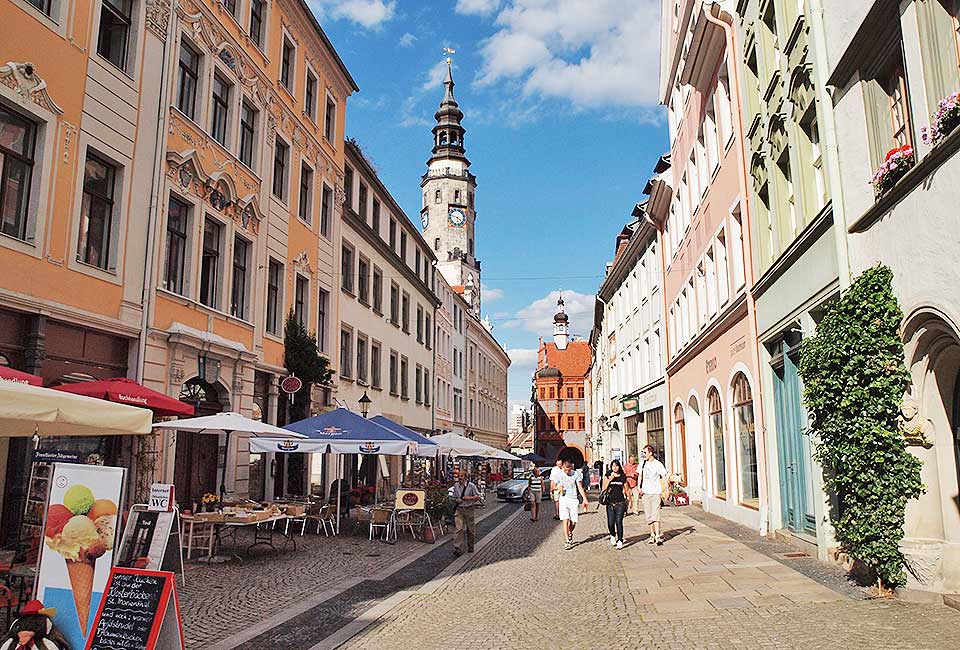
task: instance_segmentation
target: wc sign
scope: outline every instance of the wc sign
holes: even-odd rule
[[[172,512],[175,504],[174,497],[174,485],[170,484],[153,483],[151,487],[150,496],[148,506],[148,511],[167,512]]]

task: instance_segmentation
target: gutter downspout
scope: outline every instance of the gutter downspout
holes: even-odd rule
[[[742,110],[740,68],[737,61],[731,62],[729,58],[727,68],[731,77],[730,90],[731,106],[735,100],[737,120],[736,133],[741,162],[738,178],[743,205],[752,225],[751,196],[747,182],[747,162]],[[744,250],[745,273],[749,269],[748,283],[745,289],[748,307],[748,324],[754,344],[751,349],[755,371],[756,396],[762,395],[760,374],[759,343],[757,328],[755,303],[749,286],[753,281],[753,232],[752,228],[741,228],[741,237],[751,245]],[[764,467],[760,473],[759,485],[763,499],[760,508],[760,536],[767,536],[770,514],[769,489],[766,462],[766,428],[763,427],[762,449],[757,449],[757,459],[763,459]],[[729,23],[714,16],[710,10],[705,9],[704,16],[707,21],[723,29],[726,42],[726,51],[736,57],[735,38],[733,26]],[[754,399],[755,421],[764,422],[763,401]]]
[[[138,344],[136,382],[142,383],[144,375],[146,342],[149,326],[153,319],[155,303],[153,299],[155,292],[155,263],[157,228],[159,220],[159,196],[162,185],[163,152],[167,149],[164,134],[167,128],[169,79],[170,75],[166,67],[173,40],[177,31],[177,1],[172,0],[170,10],[170,18],[163,48],[161,84],[157,114],[157,127],[154,158],[154,172],[151,184],[150,201],[148,213],[148,236],[145,253],[146,265],[142,297],[143,310],[141,320],[141,329]]]
[[[810,26],[813,36],[810,40],[814,62],[822,64],[813,66],[818,97],[823,108],[822,115],[818,115],[822,125],[821,136],[825,145],[829,187],[832,203],[835,245],[838,265],[839,284],[841,291],[850,286],[850,262],[846,227],[847,223],[843,198],[837,138],[833,107],[833,99],[827,85],[827,69],[828,61],[825,47],[826,37],[823,14],[823,3],[819,0],[810,0]]]

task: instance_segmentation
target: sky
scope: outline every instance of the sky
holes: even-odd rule
[[[539,336],[552,338],[552,318],[561,289],[574,334],[590,336],[595,296],[614,251],[614,238],[628,220],[658,157],[668,149],[665,114],[658,104],[659,0],[307,0],[361,90],[347,101],[346,136],[355,138],[398,203],[419,226],[420,180],[431,152],[433,116],[443,95],[444,48],[453,48],[455,94],[464,116],[466,152],[478,180],[476,252],[482,263],[483,310],[494,326],[494,334],[512,358],[509,382],[509,403],[528,404]]]

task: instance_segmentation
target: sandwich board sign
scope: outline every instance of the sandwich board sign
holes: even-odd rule
[[[179,604],[176,592],[174,574],[170,572],[141,570],[115,567],[111,571],[105,594],[95,618],[85,650],[185,650]]]
[[[155,512],[172,512],[174,508],[174,485],[168,484],[154,483],[151,487],[148,509]]]

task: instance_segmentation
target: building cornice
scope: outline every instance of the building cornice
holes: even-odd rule
[[[617,288],[623,283],[630,271],[634,268],[639,257],[638,253],[642,251],[651,239],[657,237],[653,227],[647,220],[640,219],[637,230],[632,234],[627,247],[620,255],[602,283],[597,296],[605,302],[609,302]]]
[[[359,92],[360,88],[358,86],[333,45],[318,22],[315,15],[304,0],[280,0],[282,2],[305,18],[312,29],[313,34],[318,38],[318,45],[327,50],[337,68],[343,77],[341,82],[345,82],[354,92]],[[349,95],[349,92],[345,92],[344,95]]]
[[[832,201],[828,201],[818,214],[791,243],[779,258],[769,267],[752,287],[751,292],[755,299],[759,299],[789,268],[826,232],[830,229],[834,222],[833,216]]]
[[[683,350],[681,354],[672,359],[665,369],[668,375],[677,371],[691,361],[725,332],[747,314],[747,294],[743,291],[706,330],[702,332]]]
[[[895,0],[875,0],[872,6],[843,54],[829,75],[826,85],[838,88],[843,88],[855,72],[873,59],[876,55],[878,48],[885,47],[899,40],[900,19],[899,2]]]

